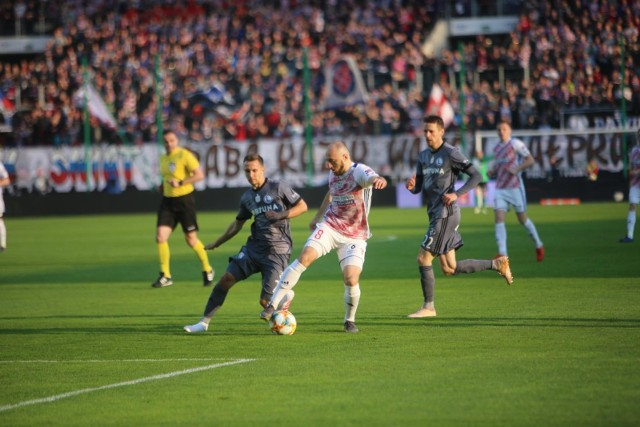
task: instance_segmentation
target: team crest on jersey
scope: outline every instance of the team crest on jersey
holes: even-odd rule
[[[258,194],[256,194],[255,199],[254,199],[256,203],[260,203],[261,199],[260,195]]]
[[[170,172],[173,173],[175,172],[176,168],[176,164],[174,162],[170,162],[168,166]]]
[[[444,162],[442,158],[437,158],[436,161],[436,166],[442,167],[440,166],[442,166]]]
[[[345,186],[345,182],[343,180],[339,180],[335,182],[335,188],[339,190],[343,188]]]
[[[268,204],[272,203],[273,200],[271,196],[269,195],[265,195],[264,200],[264,202]]]

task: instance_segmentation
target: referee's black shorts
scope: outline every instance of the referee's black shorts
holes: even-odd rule
[[[177,197],[163,197],[158,211],[157,222],[157,226],[167,226],[173,229],[180,223],[184,232],[186,233],[198,230],[194,192],[186,195]]]

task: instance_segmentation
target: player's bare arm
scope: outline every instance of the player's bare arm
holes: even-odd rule
[[[534,164],[534,159],[532,155],[528,155],[522,163],[513,171],[512,172],[514,175],[519,173],[530,167]]]
[[[387,180],[383,177],[379,176],[375,176],[377,177],[374,177],[369,181],[373,188],[376,189],[384,189],[387,185]]]
[[[313,230],[316,228],[317,223],[319,223],[322,219],[328,207],[331,202],[331,196],[329,191],[328,191],[325,196],[321,205],[316,214],[310,223],[309,226],[310,229]]]
[[[215,241],[204,246],[205,250],[211,250],[215,249],[233,237],[242,229],[244,224],[247,220],[240,220],[236,219],[235,221],[231,223],[225,232]]]

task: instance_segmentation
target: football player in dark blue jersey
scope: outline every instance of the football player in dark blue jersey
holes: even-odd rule
[[[245,222],[253,217],[250,235],[238,254],[230,258],[226,271],[214,287],[206,305],[202,319],[198,323],[184,327],[185,332],[203,332],[207,331],[211,318],[223,304],[231,287],[236,283],[258,272],[262,273],[262,288],[259,302],[264,308],[269,301],[283,271],[287,267],[292,249],[292,243],[289,220],[306,212],[308,208],[301,196],[285,181],[272,181],[266,178],[263,158],[255,153],[246,156],[243,162],[245,175],[251,187],[241,196],[240,207],[235,219],[221,236],[212,243],[205,245],[205,249],[213,250],[232,238],[241,230]],[[278,309],[287,309],[294,295],[292,290],[282,301]]]
[[[456,250],[463,246],[463,241],[458,229],[460,222],[460,208],[456,202],[459,196],[473,189],[480,183],[482,176],[465,155],[444,140],[444,123],[440,116],[426,116],[424,120],[424,134],[428,147],[419,154],[416,167],[416,174],[407,181],[406,188],[414,194],[422,192],[427,205],[427,211],[429,219],[429,227],[421,244],[417,260],[419,267],[424,303],[418,311],[407,316],[411,318],[436,317],[434,301],[435,278],[432,267],[433,259],[438,258],[445,275],[456,275],[462,273],[472,273],[485,270],[495,270],[504,277],[508,285],[513,282],[508,257],[500,257],[493,260],[481,260],[469,259],[456,261]],[[468,180],[456,191],[455,185],[461,172],[468,175]]]

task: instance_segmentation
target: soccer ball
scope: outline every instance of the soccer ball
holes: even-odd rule
[[[614,193],[613,197],[615,202],[621,202],[624,200],[624,196],[623,192],[619,191],[618,191]]]
[[[269,321],[269,325],[272,333],[279,335],[293,335],[296,329],[297,322],[294,316],[291,312],[282,310],[274,313]]]

